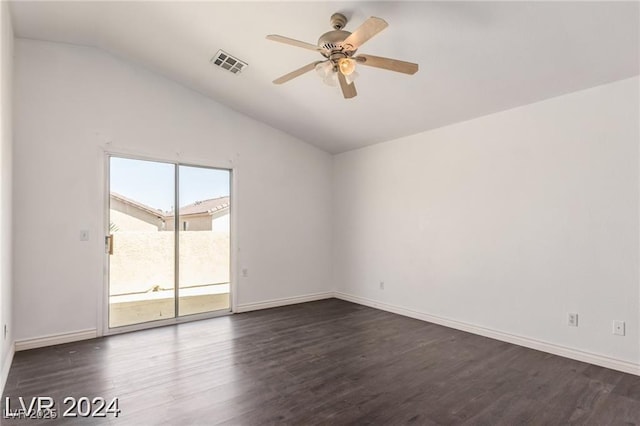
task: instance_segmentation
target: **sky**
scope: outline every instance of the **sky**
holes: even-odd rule
[[[114,192],[154,208],[170,211],[174,203],[174,164],[114,157],[110,159],[110,191]],[[180,184],[179,199],[180,206],[185,206],[194,202],[229,195],[230,189],[230,172],[227,170],[185,166],[180,165],[179,170],[179,180]]]

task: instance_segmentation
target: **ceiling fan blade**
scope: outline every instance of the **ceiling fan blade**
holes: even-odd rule
[[[282,84],[299,76],[312,70],[320,63],[325,61],[315,61],[289,73],[284,75],[277,79],[272,82],[275,84]]]
[[[357,94],[355,86],[352,81],[351,85],[347,82],[345,77],[341,72],[337,71],[338,78],[343,95],[345,99],[354,98]]]
[[[323,50],[315,45],[297,40],[282,36],[273,34],[265,36],[267,39],[278,42],[295,46],[304,48],[310,50],[316,51],[317,52]]]
[[[388,26],[387,22],[380,18],[374,17],[370,17],[348,37],[343,41],[343,46],[350,50],[354,50],[358,48],[363,44]]]
[[[418,64],[387,58],[370,55],[359,55],[353,58],[360,64],[373,67],[380,68],[411,75],[416,73],[419,68]]]

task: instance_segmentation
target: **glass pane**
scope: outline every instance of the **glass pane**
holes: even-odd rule
[[[179,233],[179,316],[221,310],[228,310],[230,306],[229,292],[230,260],[230,171],[226,170],[184,166],[179,166],[179,192],[180,206],[178,219]]]
[[[110,162],[110,192],[109,215],[110,232],[113,239],[113,254],[109,256],[109,327],[116,327],[175,317],[175,278],[174,271],[175,267],[174,234],[173,228],[168,226],[167,217],[171,219],[175,197],[175,166],[171,164],[111,157]]]

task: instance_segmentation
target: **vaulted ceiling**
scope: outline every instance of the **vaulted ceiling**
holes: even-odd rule
[[[93,46],[147,67],[236,110],[333,153],[381,142],[639,74],[639,4],[635,2],[346,2],[162,2],[97,2],[15,1],[11,3],[15,36]],[[344,100],[338,88],[325,86],[314,71],[279,86],[272,84],[273,79],[322,57],[314,52],[266,40],[265,35],[274,33],[315,44],[321,34],[330,30],[329,19],[334,12],[342,12],[349,20],[345,30],[353,30],[369,16],[382,17],[390,26],[360,48],[359,52],[420,63],[420,70],[413,76],[360,66],[356,98]],[[250,64],[239,76],[212,66],[209,60],[220,48]]]

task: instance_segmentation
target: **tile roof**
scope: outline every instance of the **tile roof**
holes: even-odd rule
[[[230,205],[230,197],[228,196],[199,201],[189,204],[180,208],[180,215],[212,214],[218,211],[228,209]],[[173,217],[173,212],[165,212],[159,209],[155,209],[142,203],[126,197],[114,192],[110,193],[111,198],[115,199],[157,216],[159,218],[164,218]]]
[[[198,201],[180,208],[180,215],[212,214],[218,211],[224,210],[229,208],[230,204],[230,199],[228,196]],[[173,216],[173,214],[168,214],[167,217]]]
[[[165,218],[165,212],[159,209],[155,209],[152,207],[139,202],[112,191],[110,193],[110,198],[121,201],[126,204],[131,205],[141,210],[145,211],[158,217],[159,218]]]

